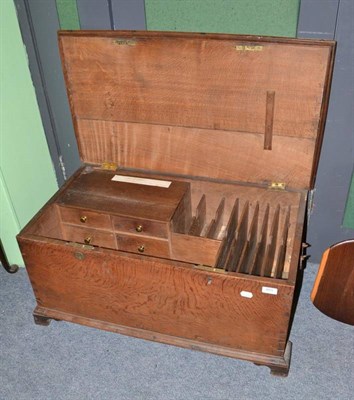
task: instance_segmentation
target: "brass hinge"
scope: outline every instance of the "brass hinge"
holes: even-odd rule
[[[249,51],[254,52],[261,51],[263,50],[263,46],[259,45],[253,46],[255,45],[236,45],[234,46],[237,51]]]
[[[273,190],[281,191],[286,189],[286,184],[282,182],[271,182],[268,187],[268,189]]]
[[[131,46],[135,46],[137,43],[137,41],[133,39],[115,39],[114,42],[115,44],[120,45]]]
[[[106,170],[116,171],[118,169],[118,165],[115,163],[109,162],[105,162],[101,164],[101,169]]]

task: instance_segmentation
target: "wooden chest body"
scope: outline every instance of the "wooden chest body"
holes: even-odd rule
[[[85,164],[30,222],[19,235],[18,239],[38,304],[34,313],[36,322],[45,323],[51,319],[66,320],[139,337],[248,360],[269,366],[274,373],[288,374],[291,344],[288,340],[301,255],[307,196],[307,191],[313,187],[323,133],[334,54],[334,42],[248,37],[244,36],[131,32],[60,32],[59,41],[71,108],[81,156]]]

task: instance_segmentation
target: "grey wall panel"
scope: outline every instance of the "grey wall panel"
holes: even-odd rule
[[[57,40],[57,32],[59,25],[55,0],[27,0],[28,9],[33,28],[33,37],[37,50],[37,54],[41,68],[43,87],[49,101],[51,112],[53,130],[59,147],[60,156],[62,157],[64,173],[65,177],[69,177],[81,164],[78,153],[77,145],[74,133],[71,116],[66,93],[59,54]]]
[[[61,186],[64,182],[64,178],[60,163],[60,150],[59,145],[54,134],[54,128],[52,125],[52,121],[50,103],[44,88],[42,78],[43,77],[42,68],[38,60],[37,50],[32,33],[33,33],[33,29],[32,22],[29,18],[26,0],[15,0],[15,3],[23,41],[25,45],[28,58],[31,75],[35,89],[38,103],[49,149],[55,170],[56,175],[59,186]]]
[[[346,201],[349,189],[354,159],[354,43],[354,0],[339,0],[337,11],[332,3],[338,2],[302,0],[301,8],[305,7],[307,2],[311,4],[305,17],[302,11],[299,16],[306,19],[298,21],[302,31],[301,37],[313,37],[312,33],[308,35],[303,32],[313,32],[313,28],[322,30],[315,36],[322,38],[332,32],[332,37],[326,37],[337,39],[337,50],[329,109],[325,133],[317,177],[312,211],[310,217],[308,231],[308,240],[312,245],[311,253],[313,262],[319,262],[323,251],[332,244],[342,240],[354,237],[354,231],[342,227]],[[322,15],[322,21],[326,21],[331,27],[319,27],[318,15]],[[336,18],[336,26],[333,30],[333,22]],[[324,17],[325,12],[331,15]],[[319,9],[314,8],[313,5],[317,5]]]
[[[145,4],[144,0],[110,0],[112,5],[112,13],[113,17],[114,29],[121,29],[144,30],[146,29],[145,8]]]
[[[302,0],[300,6],[297,33],[298,38],[299,37],[329,39],[333,39],[335,32],[338,8],[340,0]]]
[[[111,12],[111,5],[109,0],[77,0],[77,5],[79,16],[81,29],[113,29],[113,18]]]

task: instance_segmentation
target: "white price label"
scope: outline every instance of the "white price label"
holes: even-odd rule
[[[277,295],[278,291],[278,289],[277,288],[267,287],[263,286],[262,289],[262,293],[274,295]]]
[[[252,293],[248,291],[241,291],[240,294],[242,297],[251,298],[253,297],[253,293]]]

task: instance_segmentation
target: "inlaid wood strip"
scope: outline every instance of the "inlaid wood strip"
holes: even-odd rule
[[[273,130],[274,110],[275,96],[275,92],[273,91],[267,91],[266,98],[266,113],[265,128],[264,145],[264,149],[267,150],[271,150],[272,148]]]

